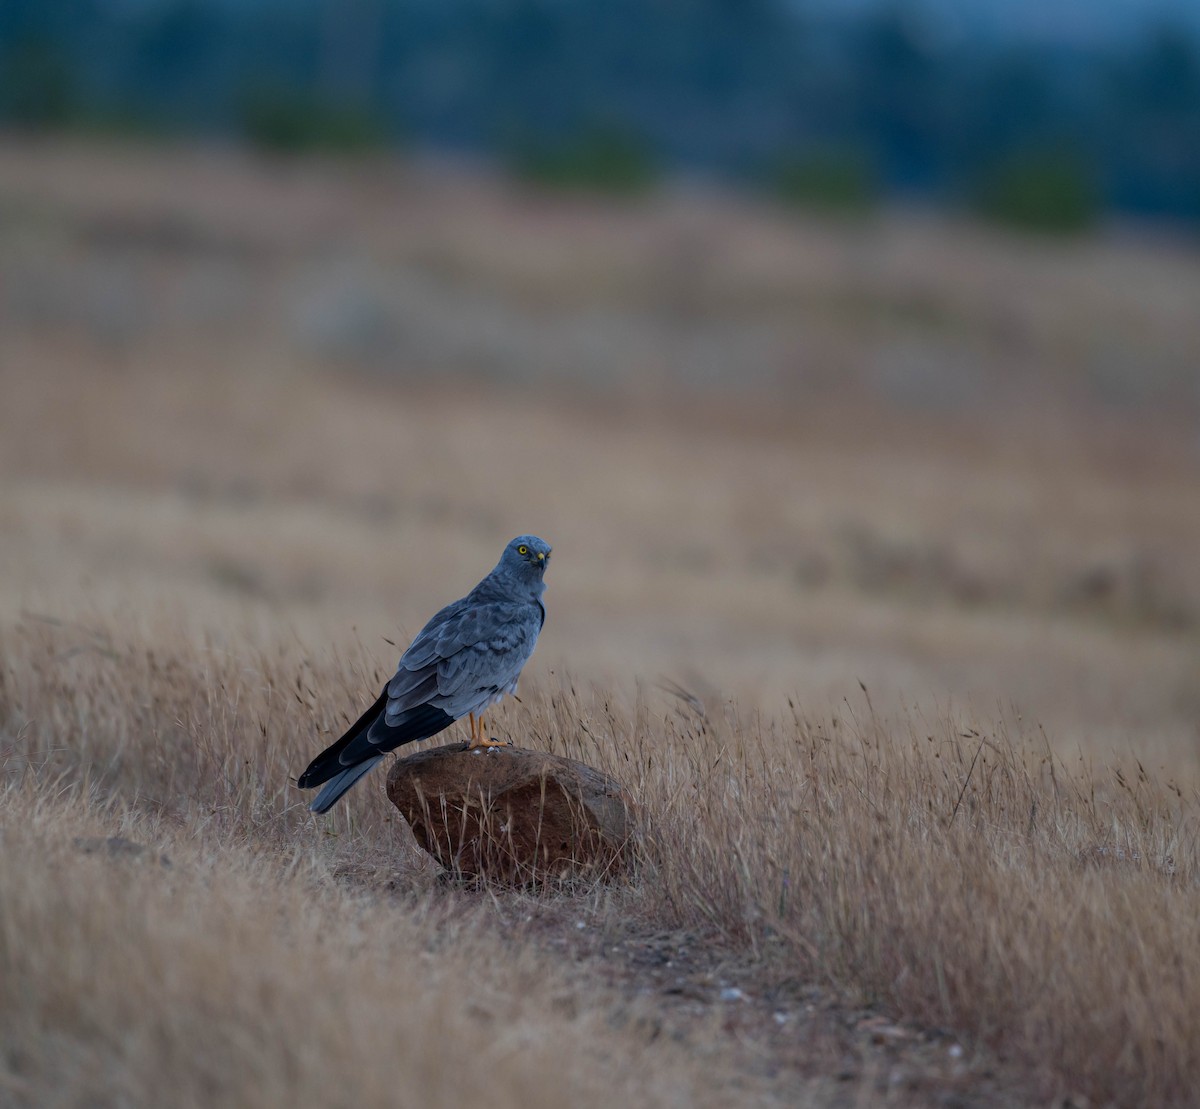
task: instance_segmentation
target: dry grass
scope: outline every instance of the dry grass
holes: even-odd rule
[[[599,1104],[614,1091],[645,1104],[719,1103],[718,1095],[699,1087],[681,1052],[665,1044],[650,1048],[646,1027],[613,999],[593,995],[585,1007],[567,972],[502,936],[494,936],[473,906],[453,915],[416,896],[399,903],[336,887],[318,853],[302,847],[264,859],[241,845],[207,838],[198,826],[173,831],[136,812],[97,811],[79,801],[32,789],[5,795],[0,872],[0,1030],[0,1103],[22,1105],[100,1103],[145,1105],[280,1104],[451,1106],[485,1102],[503,1105]],[[85,834],[117,826],[157,851],[130,857]]]
[[[665,406],[639,386],[562,383],[552,399],[513,380],[348,375],[276,333],[278,303],[240,328],[167,311],[194,300],[210,266],[278,296],[324,257],[315,213],[345,212],[341,232],[381,268],[412,266],[475,298],[506,290],[541,311],[598,297],[612,311],[678,318],[629,275],[645,243],[704,227],[734,271],[689,289],[705,315],[826,312],[817,333],[853,363],[862,324],[887,346],[915,325],[890,309],[916,257],[924,296],[985,347],[993,291],[1068,395],[1090,348],[1089,319],[1145,341],[1167,380],[1197,326],[1162,290],[1188,284],[1181,258],[1122,243],[1040,255],[926,226],[883,228],[881,268],[856,278],[865,240],[734,210],[698,224],[695,209],[538,212],[472,185],[446,191],[380,171],[281,182],[220,158],[143,155],[130,167],[93,152],[23,150],[0,159],[3,212],[36,202],[36,217],[0,234],[3,272],[30,278],[0,334],[0,1104],[160,1103],[557,1104],[861,1103],[1003,1105],[1067,1096],[1120,1105],[1188,1105],[1200,1075],[1200,894],[1197,851],[1200,473],[1178,413],[1085,419],[1009,407],[1003,424],[966,413],[898,411],[853,391],[801,407],[768,383],[730,408],[694,391]],[[496,720],[496,732],[582,758],[623,780],[647,812],[647,869],[625,886],[497,895],[445,885],[383,798],[380,771],[319,823],[289,780],[361,704],[432,607],[472,585],[509,536],[530,529],[554,542],[547,630],[521,694]],[[77,263],[145,285],[153,316],[108,339],[104,319],[53,315],[57,283]],[[366,233],[402,186],[410,215]],[[658,688],[664,674],[686,683],[691,701]],[[1069,293],[1062,312],[1050,311],[1047,286]],[[1112,281],[1129,262],[1146,281]],[[180,157],[195,171],[175,193]],[[1003,281],[1026,265],[1029,287]]]
[[[811,972],[855,985],[889,1009],[927,1026],[951,1027],[1023,1064],[1054,1088],[1124,1105],[1188,1102],[1200,1050],[1193,1017],[1200,987],[1200,961],[1190,958],[1197,948],[1196,799],[1133,768],[1083,769],[1057,765],[1045,747],[999,733],[958,732],[947,722],[926,736],[911,723],[868,720],[839,730],[798,723],[737,745],[729,772],[703,778],[699,843],[681,835],[663,865],[682,904],[707,907],[742,927],[748,940],[773,926],[790,941]]]
[[[606,1059],[623,1058],[622,1080],[639,1103],[697,1102],[699,1076],[654,1040],[650,1005],[638,1021],[537,953],[536,940],[498,934],[515,909],[444,892],[376,788],[356,791],[320,834],[287,779],[354,702],[362,659],[310,660],[297,644],[254,648],[249,632],[234,650],[120,633],[116,622],[87,632],[28,619],[4,634],[4,816],[3,1015],[11,1089],[30,1103],[92,1083],[140,1104],[159,1100],[169,1082],[185,1099],[277,1100],[304,1091],[322,1101],[380,1104],[400,1088],[417,1104],[457,1104],[481,1093],[515,1103],[595,1102],[613,1092]],[[1131,767],[1064,765],[1038,737],[1011,736],[1002,724],[985,734],[940,718],[930,734],[914,720],[880,721],[868,707],[823,722],[666,708],[563,687],[530,691],[500,724],[529,743],[582,757],[621,777],[648,814],[648,867],[631,888],[511,899],[553,932],[566,913],[603,930],[686,930],[754,960],[764,993],[804,980],[855,992],[896,1016],[994,1050],[1041,1093],[1072,1093],[1121,1104],[1187,1104],[1200,1061],[1193,1015],[1200,996],[1197,795]],[[81,853],[78,836],[118,834],[151,846],[142,858]],[[470,1042],[471,1067],[454,1062]]]
[[[285,1104],[450,1106],[484,1102],[515,1106],[598,1103],[614,1081],[638,1101],[661,1105],[704,1096],[669,1050],[646,1052],[644,1035],[607,1021],[604,1003],[580,1012],[565,974],[490,938],[477,922],[450,919],[419,904],[401,911],[321,881],[321,865],[303,849],[264,862],[240,846],[167,830],[129,812],[120,817],[30,790],[4,798],[0,933],[1,1101],[5,1104]],[[166,850],[169,868],[153,854],[129,857],[82,851],[91,832],[118,825]],[[614,1080],[607,1072],[619,1058],[623,1066]],[[561,1067],[563,1057],[576,1058],[579,1066]]]

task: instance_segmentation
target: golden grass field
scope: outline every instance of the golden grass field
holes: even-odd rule
[[[8,145],[0,163],[0,1105],[102,1104],[633,1105],[1190,1105],[1200,1075],[1200,578],[1200,457],[1195,426],[1200,266],[1183,249],[1125,237],[1043,246],[899,213],[866,228],[812,225],[722,197],[671,194],[636,207],[532,199],[459,169],[262,164],[229,152]],[[493,733],[582,758],[622,780],[646,814],[645,865],[634,880],[609,886],[514,893],[455,887],[420,854],[374,772],[328,818],[314,819],[290,779],[359,712],[426,617],[489,570],[507,538],[531,530],[554,543],[546,628],[519,695],[495,715]]]

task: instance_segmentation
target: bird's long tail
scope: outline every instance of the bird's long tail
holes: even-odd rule
[[[319,754],[299,777],[297,784],[302,789],[313,788],[330,780],[345,771],[347,764],[341,761],[341,755],[349,745],[374,724],[386,706],[387,694],[385,689],[381,695],[337,741]]]
[[[328,781],[310,805],[310,811],[321,815],[326,812],[364,775],[376,766],[385,757],[381,754],[345,769]]]
[[[429,704],[421,704],[402,712],[390,725],[386,719],[388,693],[386,687],[377,699],[347,731],[340,739],[317,755],[297,780],[297,786],[303,790],[326,785],[310,807],[315,812],[324,813],[362,776],[379,762],[384,755],[402,745],[425,739],[443,730],[454,722],[454,718],[442,709]]]

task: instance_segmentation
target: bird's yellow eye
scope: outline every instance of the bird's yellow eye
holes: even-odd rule
[[[528,552],[528,547],[524,545],[518,546],[518,553],[521,555],[526,555]]]

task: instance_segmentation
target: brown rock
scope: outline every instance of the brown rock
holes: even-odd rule
[[[469,750],[464,742],[423,751],[395,762],[387,778],[387,794],[410,824],[418,843],[452,873],[517,885],[553,878],[609,876],[624,868],[631,861],[633,826],[628,799],[618,782],[585,764],[544,752],[511,747]]]

